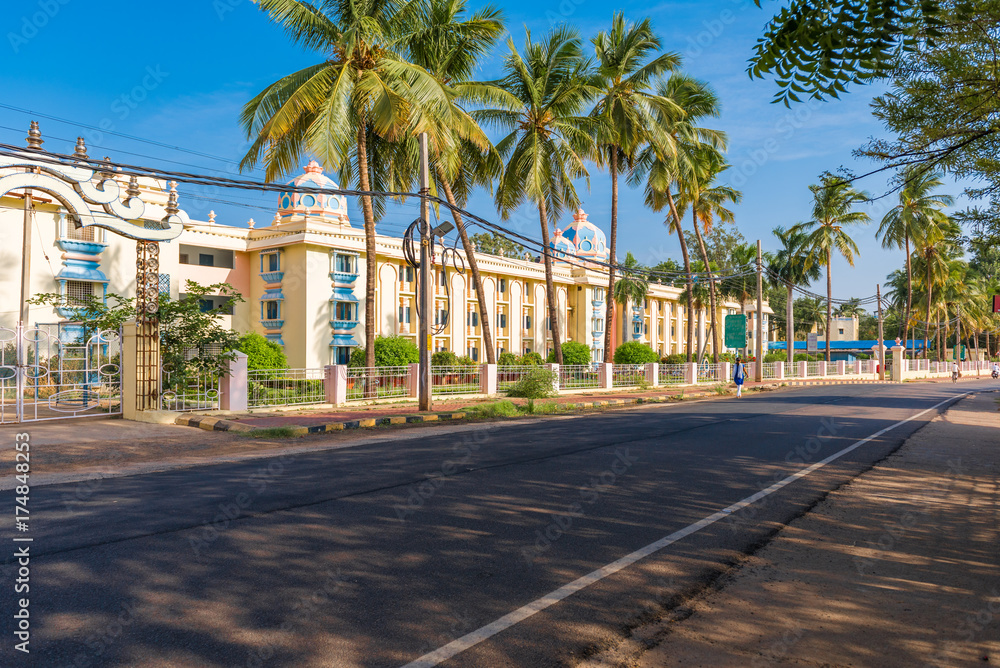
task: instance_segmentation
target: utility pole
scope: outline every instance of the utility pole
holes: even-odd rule
[[[22,326],[26,327],[29,319],[29,306],[27,302],[31,295],[30,280],[31,230],[31,212],[33,204],[31,189],[25,191],[24,202],[22,245],[21,280],[21,287],[19,316]]]
[[[419,379],[418,383],[419,411],[428,411],[432,409],[431,346],[431,330],[433,319],[433,299],[430,242],[431,244],[429,201],[429,165],[428,138],[426,133],[420,133],[419,138],[420,164],[420,184],[421,206],[419,275],[418,280],[419,288],[418,303],[420,307],[419,332]]]
[[[879,370],[878,379],[881,381],[885,379],[885,349],[883,337],[883,318],[881,298],[880,288],[880,284],[877,284],[878,320],[878,360]]]
[[[31,243],[31,228],[33,201],[31,189],[25,189],[23,221],[22,244],[21,287],[19,317],[23,327],[27,326],[29,319],[29,306],[27,302],[31,296],[30,273]],[[42,151],[43,142],[37,121],[31,121],[29,132],[26,138],[29,150]]]
[[[755,351],[756,361],[754,365],[755,377],[755,382],[762,382],[763,378],[763,360],[764,356],[763,349],[763,289],[762,266],[762,256],[761,241],[757,239],[757,301],[756,318]]]

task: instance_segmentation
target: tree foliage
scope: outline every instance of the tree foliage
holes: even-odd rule
[[[506,257],[516,257],[520,258],[524,257],[525,251],[524,247],[505,237],[496,232],[481,232],[471,236],[477,252],[494,255],[502,255]]]
[[[936,0],[885,0],[878,2],[865,2],[857,0],[828,0],[822,3],[811,0],[790,0],[768,23],[762,37],[758,39],[748,70],[750,76],[760,78],[774,74],[779,89],[774,100],[787,104],[802,101],[803,96],[817,99],[836,98],[852,84],[862,84],[891,73],[900,54],[915,50],[921,42],[932,42],[941,32],[941,3]]]
[[[234,358],[240,336],[230,328],[222,325],[219,317],[231,313],[233,304],[244,301],[234,287],[226,283],[221,283],[204,286],[188,279],[183,297],[174,300],[165,294],[160,293],[158,313],[160,336],[160,352],[163,367],[175,376],[190,372],[204,371],[220,373],[225,371],[228,361]],[[124,322],[135,319],[135,299],[109,292],[107,302],[92,296],[67,304],[64,296],[57,293],[43,293],[34,296],[29,303],[72,309],[71,319],[93,329],[118,329]],[[204,308],[206,298],[220,295],[228,299],[211,309]]]

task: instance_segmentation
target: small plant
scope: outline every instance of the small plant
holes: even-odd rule
[[[527,352],[519,360],[519,365],[534,366],[540,365],[543,363],[543,359],[540,353],[534,352]]]
[[[714,392],[718,395],[722,396],[730,394],[731,392],[730,388],[724,384],[718,384],[713,387]]]
[[[512,385],[507,391],[507,395],[511,397],[525,398],[530,400],[547,397],[554,394],[555,374],[548,368],[539,366],[524,374],[521,379]]]
[[[650,382],[646,378],[644,374],[643,376],[639,377],[637,384],[639,391],[645,391],[650,390],[652,386]]]
[[[533,398],[529,398],[525,406],[525,413],[530,414],[535,414],[535,404]]]

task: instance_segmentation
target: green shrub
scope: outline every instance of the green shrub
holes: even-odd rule
[[[687,359],[685,354],[678,353],[665,356],[660,361],[661,364],[679,364],[686,363]]]
[[[247,355],[247,370],[282,369],[286,369],[288,365],[286,357],[281,346],[269,340],[257,332],[252,332],[243,336],[238,340],[237,349]]]
[[[453,352],[444,350],[442,351],[434,352],[431,356],[431,362],[432,366],[457,366],[459,363],[457,355]]]
[[[508,352],[504,352],[499,355],[497,362],[499,366],[513,366],[518,365],[519,361],[518,357],[514,353]]]
[[[532,399],[548,397],[554,395],[555,374],[548,368],[540,366],[525,373],[520,380],[511,386],[507,391],[508,396],[522,398]]]
[[[778,352],[771,352],[766,354],[764,358],[764,362],[766,363],[782,361],[787,361],[787,353],[783,351]]]
[[[613,363],[618,364],[641,364],[657,362],[660,356],[650,347],[637,341],[631,341],[622,344],[615,350],[613,358]]]
[[[520,365],[535,366],[543,363],[543,358],[538,352],[529,352],[521,356],[518,361]]]
[[[457,364],[463,366],[473,366],[479,364],[468,355],[464,355],[457,358],[456,361]]]
[[[561,346],[563,355],[563,364],[568,365],[588,365],[591,361],[591,349],[585,344],[573,341],[564,341]],[[551,363],[555,363],[555,350],[548,355],[547,362]]]
[[[419,351],[416,345],[409,339],[398,336],[385,337],[377,336],[374,344],[375,354],[375,363],[377,367],[388,367],[403,366],[419,362]],[[364,347],[358,347],[350,354],[349,367],[365,367],[365,351]]]

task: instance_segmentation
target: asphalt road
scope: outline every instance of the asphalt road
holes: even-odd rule
[[[892,451],[944,406],[883,434],[742,510],[700,529],[508,627],[479,629],[601,567],[686,527],[872,434],[989,381],[950,384],[848,385],[804,388],[715,401],[674,404],[517,424],[486,424],[473,432],[384,441],[341,450],[32,489],[30,500],[30,655],[14,651],[15,595],[13,492],[3,492],[10,512],[3,526],[0,610],[4,618],[0,666],[253,667],[400,667],[471,633],[479,641],[440,665],[452,667],[573,666],[597,648],[610,646],[630,626],[670,609],[684,594],[698,589],[834,488]]]

